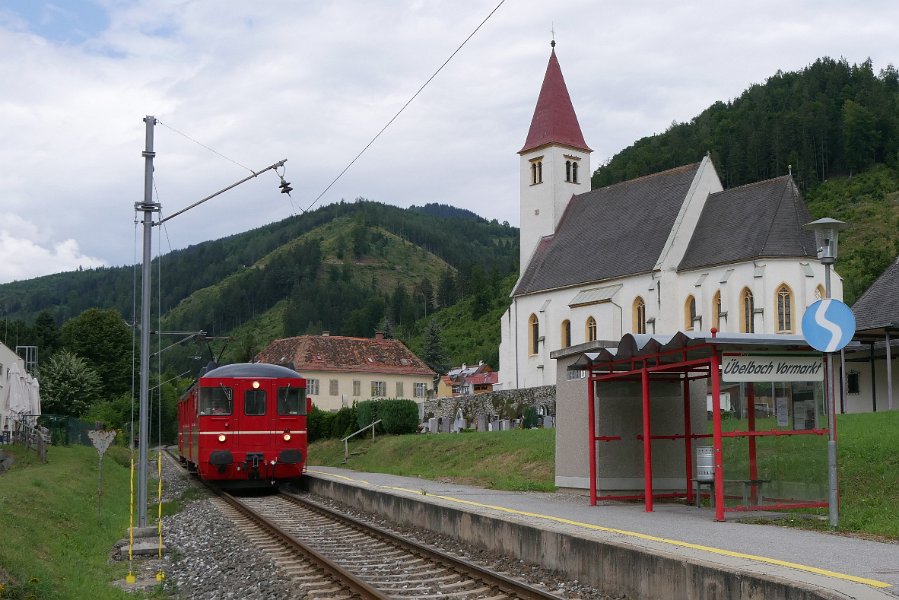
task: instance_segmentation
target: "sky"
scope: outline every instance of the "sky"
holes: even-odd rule
[[[142,243],[133,208],[144,194],[145,115],[154,115],[154,193],[165,217],[286,157],[285,176],[294,189],[290,198],[278,192],[279,176],[269,171],[154,229],[153,255],[265,225],[305,210],[487,16],[500,0],[265,0],[0,0],[0,283],[81,268],[138,263]],[[899,62],[899,3],[894,0],[697,1],[614,0],[507,0],[315,206],[361,197],[402,207],[436,202],[469,209],[486,218],[518,225],[519,159],[548,59],[553,31],[560,64],[595,167],[637,140],[689,120],[718,100],[728,101],[780,70],[799,70],[825,55],[855,63],[871,58],[875,71]]]

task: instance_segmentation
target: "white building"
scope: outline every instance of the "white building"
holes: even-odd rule
[[[502,317],[499,382],[505,390],[555,384],[557,371],[549,356],[552,351],[598,340],[618,340],[626,333],[669,333],[716,328],[723,332],[799,333],[803,311],[824,293],[824,269],[817,259],[813,234],[801,228],[812,220],[791,175],[725,190],[708,155],[696,163],[590,191],[590,150],[584,139],[553,48],[526,141],[520,154],[521,268],[510,307]],[[834,276],[832,297],[842,298],[842,281]]]
[[[41,414],[38,380],[26,371],[25,361],[4,344],[0,343],[0,436],[5,431],[14,431],[14,421],[19,421],[28,414],[31,418],[26,419],[30,425],[34,425],[35,416]]]

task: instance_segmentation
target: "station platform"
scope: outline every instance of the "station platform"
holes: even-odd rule
[[[590,507],[588,497],[575,494],[501,491],[411,477],[359,472],[341,468],[310,466],[308,470],[309,490],[410,525],[422,526],[568,573],[609,593],[644,600],[655,598],[834,598],[896,600],[899,596],[899,544],[883,542],[781,526],[740,523],[737,519],[771,516],[785,518],[780,513],[728,513],[729,522],[714,522],[712,509],[656,501],[654,513],[644,512],[643,504],[601,502]]]

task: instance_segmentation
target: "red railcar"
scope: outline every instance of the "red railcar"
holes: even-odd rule
[[[282,366],[258,363],[241,363],[217,367],[205,373],[181,398],[178,405],[179,432],[178,439],[180,459],[188,468],[197,472],[202,479],[224,484],[257,486],[298,479],[304,471],[307,455],[307,419],[311,402],[306,395],[306,380],[293,370]]]

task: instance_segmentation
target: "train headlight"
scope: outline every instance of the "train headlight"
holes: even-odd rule
[[[261,386],[260,385],[259,381],[253,381],[252,384],[253,389],[257,389]]]
[[[218,441],[221,442],[225,442],[226,438],[225,434],[219,434],[218,437]]]
[[[285,432],[283,436],[284,441],[287,442],[291,440],[291,435],[292,434]]]

